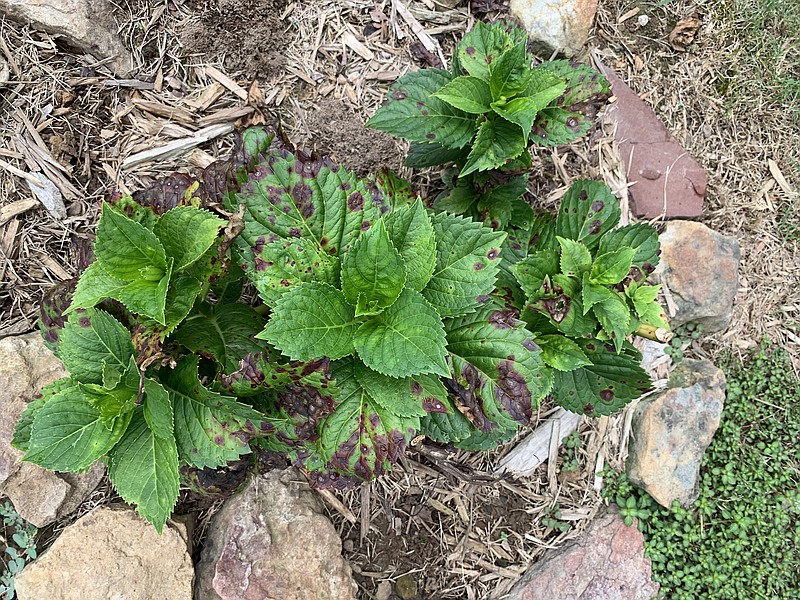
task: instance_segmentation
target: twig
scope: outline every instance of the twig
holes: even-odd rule
[[[181,155],[190,150],[210,140],[233,131],[234,127],[229,123],[225,123],[210,126],[200,130],[193,136],[172,141],[160,147],[150,149],[131,155],[124,160],[121,166],[122,169],[131,169],[144,163],[157,161]]]

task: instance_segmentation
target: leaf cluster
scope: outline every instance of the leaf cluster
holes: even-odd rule
[[[638,518],[645,537],[646,554],[652,561],[653,575],[665,597],[686,600],[697,598],[794,598],[800,595],[800,453],[796,442],[800,435],[800,396],[789,358],[784,350],[766,343],[744,362],[729,357],[725,366],[728,388],[720,425],[702,461],[698,499],[692,507],[682,508],[677,502],[669,509],[658,506],[646,493],[634,488],[623,474],[609,473],[604,495]]]
[[[4,544],[3,568],[0,574],[0,593],[2,597],[11,600],[15,597],[15,578],[23,569],[27,561],[35,560],[37,556],[36,539],[37,529],[18,514],[11,503],[6,500],[0,506],[0,516],[3,520],[3,532],[2,537]]]

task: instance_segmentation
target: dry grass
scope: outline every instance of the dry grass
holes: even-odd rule
[[[214,57],[186,56],[177,35],[192,16],[189,4],[140,1],[120,4],[117,14],[139,69],[134,87],[109,86],[102,67],[86,72],[87,59],[57,50],[50,37],[10,23],[0,23],[0,53],[12,68],[0,105],[0,159],[15,168],[63,179],[68,217],[57,220],[38,207],[15,216],[0,228],[0,336],[31,330],[40,291],[55,281],[75,275],[70,249],[73,239],[90,237],[100,198],[115,190],[134,190],[173,170],[196,170],[229,150],[229,138],[216,139],[190,152],[125,169],[122,164],[129,155],[193,135],[210,122],[259,123],[278,115],[291,138],[310,146],[319,132],[308,126],[308,115],[327,99],[339,102],[362,122],[375,111],[389,85],[401,74],[447,54],[474,19],[466,5],[437,12],[432,0],[408,2],[411,18],[404,18],[391,1],[321,0],[289,4],[282,18],[292,41],[286,49],[286,70],[255,85],[236,73],[221,73]],[[738,72],[734,23],[723,19],[722,2],[703,2],[706,14],[698,43],[687,53],[675,53],[664,40],[675,22],[695,8],[683,0],[654,4],[603,0],[591,44],[594,50],[649,102],[680,141],[708,171],[709,181],[705,222],[714,229],[738,237],[742,248],[741,285],[730,331],[711,339],[703,351],[713,356],[722,348],[745,351],[766,335],[790,349],[796,367],[800,366],[800,232],[797,224],[799,139],[787,116],[764,96],[741,108],[719,91]],[[517,481],[497,478],[494,465],[514,444],[491,453],[442,455],[426,445],[413,449],[397,472],[358,491],[324,496],[366,599],[374,597],[379,583],[411,571],[427,598],[501,598],[528,563],[579,534],[600,506],[598,471],[605,465],[622,466],[632,406],[618,415],[582,425],[578,476],[559,472],[559,461],[543,464],[532,477]],[[626,201],[624,176],[610,131],[600,128],[589,140],[535,156],[532,192],[542,206],[552,206],[576,177],[601,177]],[[0,208],[32,197],[24,180],[0,166]],[[541,517],[552,515],[556,504],[572,527],[565,533],[545,527]],[[27,156],[34,145],[65,167],[59,171]],[[414,20],[437,37],[439,46],[428,51],[415,31]],[[651,20],[641,29],[633,18],[621,23],[619,18],[637,5]],[[436,174],[420,173],[413,180],[423,194],[436,185]],[[86,506],[108,501],[114,496],[103,487]],[[545,406],[536,420],[547,417]]]

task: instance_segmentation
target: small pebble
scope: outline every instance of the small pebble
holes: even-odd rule
[[[413,600],[417,598],[418,587],[415,578],[410,574],[405,574],[397,579],[395,586],[395,590],[398,596],[403,600]]]
[[[379,583],[377,589],[375,598],[378,600],[389,600],[392,595],[392,586],[390,581],[384,580]]]
[[[644,27],[648,24],[650,19],[648,15],[641,14],[643,15],[639,15],[637,20],[640,27]]]

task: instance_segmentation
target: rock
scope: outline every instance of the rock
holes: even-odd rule
[[[88,600],[92,599],[117,600],[192,600],[193,573],[191,556],[187,550],[185,527],[177,524],[168,524],[160,537],[152,526],[129,509],[115,509],[104,507],[89,513],[68,527],[46,552],[25,568],[15,581],[18,600]]]
[[[607,110],[607,115],[616,122],[616,138],[631,186],[629,190],[633,212],[639,217],[650,219],[663,216],[667,218],[691,218],[701,215],[707,180],[705,171],[686,151],[668,130],[653,110],[608,67],[601,67],[603,72],[609,80],[616,100]]]
[[[341,539],[323,512],[320,502],[295,470],[284,471],[273,471],[251,479],[243,491],[228,499],[210,523],[206,542],[197,569],[196,598],[206,600],[354,600],[356,591],[349,564],[341,557]]]
[[[21,463],[22,453],[11,446],[14,428],[19,416],[38,390],[55,380],[68,375],[61,362],[44,344],[38,331],[25,335],[0,339],[0,493],[9,497],[19,515],[35,526],[41,528],[74,511],[97,486],[103,477],[104,469],[100,464],[93,466],[86,474],[62,474],[52,472],[30,463]]]
[[[724,374],[709,361],[684,359],[674,369],[670,376],[668,389],[655,397],[641,401],[634,412],[632,434],[627,465],[628,476],[631,482],[648,492],[660,505],[668,507],[676,500],[686,507],[696,500],[700,467],[703,456],[719,424],[724,403],[726,384]]]
[[[127,75],[133,70],[134,64],[131,53],[125,48],[117,34],[117,26],[112,16],[112,3],[108,0],[0,0],[0,13],[11,19],[64,37],[63,41],[70,46],[91,54],[99,59],[115,57],[108,65],[117,75],[123,77]]]
[[[609,512],[593,520],[582,538],[574,540],[547,554],[530,568],[505,598],[510,600],[648,600],[655,597],[659,589],[659,585],[651,581],[651,560],[644,558],[644,541],[642,535],[635,526],[627,527],[618,512]]]
[[[564,52],[567,56],[573,56],[582,50],[592,26],[598,6],[598,0],[510,0],[509,9],[514,16],[519,19],[527,30],[532,41],[539,42],[551,50],[557,49]]]
[[[395,590],[398,596],[403,600],[415,600],[418,596],[418,585],[416,580],[413,575],[407,573],[407,574],[400,576],[395,583]]]
[[[717,233],[700,223],[689,221],[668,222],[664,232],[659,236],[662,252],[656,275],[669,290],[678,312],[669,319],[673,328],[689,322],[703,323],[706,333],[726,330],[731,320],[733,304],[738,288],[738,270],[740,258],[740,249],[737,239]]]

